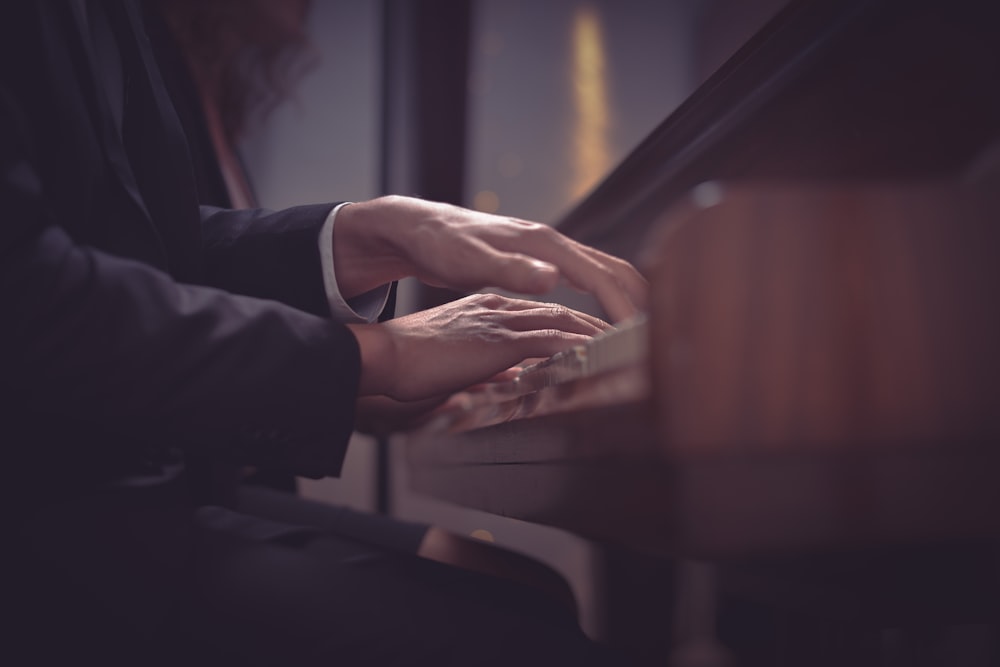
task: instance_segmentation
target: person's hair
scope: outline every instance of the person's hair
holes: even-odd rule
[[[169,27],[190,68],[199,90],[218,111],[227,139],[235,143],[254,122],[263,118],[281,102],[288,99],[303,74],[316,64],[319,56],[309,39],[304,26],[309,0],[156,0]]]

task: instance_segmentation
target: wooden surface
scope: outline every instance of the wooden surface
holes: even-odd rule
[[[706,453],[781,449],[810,450],[951,444],[955,447],[995,442],[1000,432],[997,385],[1000,380],[1000,308],[996,307],[1000,280],[1000,208],[987,187],[917,183],[907,185],[703,187],[695,192],[693,206],[667,220],[648,262],[652,289],[653,384],[660,415],[660,441],[673,452]]]
[[[999,310],[995,304],[1000,275],[997,197],[981,185],[916,183],[779,187],[756,185],[703,189],[664,219],[645,259],[652,286],[650,396],[564,413],[559,412],[455,433],[429,430],[411,437],[412,480],[416,490],[482,510],[559,527],[605,542],[659,554],[726,557],[919,542],[944,538],[995,535],[1000,525],[1000,473]]]

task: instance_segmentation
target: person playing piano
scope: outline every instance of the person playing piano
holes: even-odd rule
[[[357,532],[347,536],[311,521],[305,512],[279,521],[192,502],[183,462],[188,452],[314,477],[339,474],[359,398],[375,395],[399,404],[434,399],[494,376],[525,358],[547,356],[588,339],[610,326],[597,318],[552,304],[481,294],[383,323],[375,322],[387,284],[405,276],[466,291],[489,286],[541,295],[562,279],[595,294],[613,321],[642,309],[647,286],[634,267],[537,224],[404,197],[389,197],[346,205],[310,205],[277,212],[199,207],[185,141],[145,37],[140,13],[131,2],[6,3],[0,16],[0,300],[5,310],[0,359],[8,488],[17,509],[9,539],[18,581],[5,597],[19,619],[9,635],[28,644],[38,662],[85,655],[108,664],[333,664],[584,664],[605,659],[561,607],[531,589],[417,557],[404,528],[395,546]],[[354,321],[342,323],[333,314],[346,308]]]

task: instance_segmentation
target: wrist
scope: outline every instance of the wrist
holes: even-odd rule
[[[351,298],[406,276],[398,252],[398,229],[393,231],[390,197],[376,199],[344,206],[338,213],[332,236],[332,246],[336,279],[345,298]]]
[[[357,341],[360,353],[361,366],[358,390],[359,396],[382,395],[390,395],[394,386],[398,355],[395,342],[386,326],[378,324],[348,324],[347,326]]]

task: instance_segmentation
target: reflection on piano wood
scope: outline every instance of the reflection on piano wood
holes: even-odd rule
[[[582,352],[555,360],[508,386],[456,399],[441,417],[411,439],[412,479],[415,489],[491,512],[558,526],[592,538],[654,552],[693,555],[729,555],[993,534],[1000,525],[1000,447],[1000,348],[1000,309],[995,305],[1000,276],[1000,199],[985,184],[916,182],[908,184],[803,186],[744,185],[724,188],[718,203],[689,200],[663,219],[643,263],[652,287],[646,356],[632,353],[579,378],[569,371],[586,369]],[[595,350],[614,344],[615,335],[594,342]],[[642,325],[622,337],[641,340]]]

